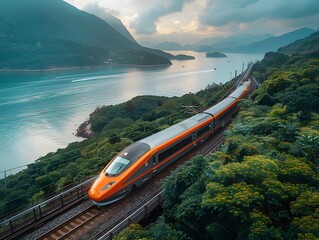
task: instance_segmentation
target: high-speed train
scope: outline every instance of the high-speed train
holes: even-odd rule
[[[124,197],[130,192],[152,178],[157,173],[162,170],[198,145],[217,130],[225,125],[234,115],[238,109],[238,101],[246,96],[251,90],[251,81],[246,81],[226,98],[210,108],[166,129],[149,136],[130,145],[123,150],[109,162],[96,179],[89,190],[89,196],[95,205],[106,205],[114,202]]]

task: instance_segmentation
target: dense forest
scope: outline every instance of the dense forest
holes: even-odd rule
[[[220,150],[205,158],[201,156],[196,157],[176,171],[164,181],[163,186],[165,190],[163,209],[163,215],[153,224],[144,228],[138,225],[132,225],[120,233],[115,239],[261,239],[319,239],[319,173],[318,169],[319,159],[319,51],[305,56],[296,54],[290,57],[281,53],[268,52],[263,60],[255,65],[253,74],[262,84],[249,99],[241,102],[242,109],[227,133],[226,141]]]
[[[224,95],[225,95],[234,82],[229,82],[224,85],[214,84],[209,85],[206,89],[195,94],[191,93],[185,95],[181,97],[139,96],[128,101],[117,105],[98,108],[91,115],[90,123],[95,134],[93,138],[80,142],[76,142],[69,144],[67,148],[58,150],[54,153],[50,153],[31,164],[25,169],[14,175],[9,175],[4,179],[0,179],[0,215],[4,217],[12,211],[17,211],[37,203],[54,194],[70,186],[78,183],[98,174],[101,169],[120,151],[125,147],[131,143],[161,130],[190,116],[189,109],[182,107],[188,105],[197,106],[198,110],[213,104]]]

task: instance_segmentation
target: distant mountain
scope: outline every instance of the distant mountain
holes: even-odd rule
[[[261,41],[268,38],[273,37],[273,35],[269,34],[258,35],[248,34],[236,34],[238,35],[234,35],[227,37],[215,37],[202,39],[202,40],[193,45],[194,48],[199,48],[202,46],[209,46],[213,49],[229,48],[230,46],[234,47],[237,46],[246,45],[250,44],[254,42]]]
[[[148,48],[154,48],[155,45],[157,45],[152,42],[148,41],[142,41],[138,43],[140,44],[140,45],[145,47]]]
[[[163,50],[172,51],[177,50],[191,50],[199,52],[212,52],[222,50],[226,48],[233,47],[237,47],[250,44],[254,42],[263,40],[274,36],[270,34],[257,35],[247,34],[238,34],[227,37],[216,37],[206,38],[201,40],[194,44],[188,44],[183,46],[175,42],[164,42],[156,44],[149,42],[142,42],[141,44],[144,46],[158,49]]]
[[[179,44],[175,42],[162,42],[164,43],[160,43],[153,46],[153,48],[161,50],[172,51],[184,50],[185,48]]]
[[[148,51],[154,54],[170,60],[190,60],[195,59],[195,57],[187,55],[182,54],[174,55],[170,53],[168,53],[164,51],[158,50],[159,49],[144,48]]]
[[[219,50],[219,49],[209,45],[201,45],[199,46],[193,46],[190,48],[194,51],[199,52],[218,52]]]
[[[296,54],[294,53],[302,54],[306,54],[310,53],[317,52],[319,51],[319,31],[316,32],[307,37],[296,41],[286,46],[279,48],[278,51],[279,52],[287,54]]]
[[[252,43],[246,46],[235,47],[233,48],[229,47],[224,49],[223,48],[224,52],[233,52],[252,53],[265,53],[271,51],[276,51],[281,47],[289,44],[299,39],[305,38],[314,32],[314,30],[307,28],[302,28],[279,36],[273,37],[268,38],[264,40]]]
[[[1,0],[0,17],[0,55],[2,54],[1,68],[34,68],[40,65],[46,68],[93,65],[100,65],[108,63],[143,64],[171,64],[169,60],[163,57],[154,54],[121,34],[100,18],[80,10],[61,0]],[[67,59],[72,59],[69,65]],[[4,54],[9,58],[3,58]],[[40,64],[35,61],[42,61]]]

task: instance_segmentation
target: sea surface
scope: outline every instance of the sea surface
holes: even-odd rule
[[[176,54],[182,53],[194,56],[196,60],[172,61],[173,65],[169,66],[140,67],[134,66],[114,66],[99,68],[93,68],[47,71],[0,72],[0,134],[1,138],[0,151],[0,178],[14,173],[48,153],[67,146],[71,142],[84,140],[75,136],[76,130],[80,124],[87,120],[96,107],[104,105],[118,104],[139,95],[180,96],[190,92],[194,93],[206,87],[209,83],[225,83],[235,76],[236,72],[240,74],[250,61],[254,62],[263,58],[262,54],[227,54],[228,58],[206,58],[204,53],[186,52],[172,52]]]

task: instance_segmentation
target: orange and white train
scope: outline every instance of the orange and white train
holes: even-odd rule
[[[114,202],[124,197],[133,190],[151,179],[154,175],[168,166],[202,142],[209,136],[225,125],[234,115],[238,109],[238,101],[242,98],[246,97],[251,90],[252,81],[246,81],[226,98],[210,108],[166,129],[149,136],[130,145],[123,150],[113,159],[109,163],[100,173],[92,185],[89,190],[89,196],[95,205],[106,205]]]

